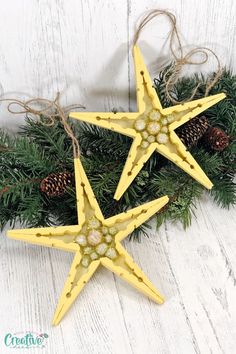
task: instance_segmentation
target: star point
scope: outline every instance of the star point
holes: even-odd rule
[[[81,291],[97,269],[101,265],[107,268],[129,283],[142,293],[158,303],[163,303],[163,298],[121,245],[121,241],[162,208],[168,201],[168,197],[165,196],[112,217],[105,219],[101,211],[88,180],[80,160],[75,158],[74,162],[78,219],[78,225],[12,230],[7,232],[9,237],[18,240],[22,240],[34,244],[64,250],[75,254],[69,273],[60,297],[53,319],[53,325],[57,325],[68,311]]]
[[[174,130],[225,98],[225,94],[222,93],[185,103],[166,108],[163,108],[153,85],[148,71],[143,60],[140,50],[137,46],[134,46],[133,53],[135,65],[137,99],[138,112],[99,113],[93,112],[71,112],[70,117],[108,129],[133,138],[132,144],[114,196],[115,200],[119,200],[135,178],[154,151],[158,152],[182,169],[198,182],[208,189],[212,189],[212,183],[176,134]]]

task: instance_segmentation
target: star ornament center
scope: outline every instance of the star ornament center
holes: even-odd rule
[[[162,144],[166,144],[170,141],[171,123],[177,120],[179,117],[172,114],[165,115],[164,110],[160,111],[156,109],[152,109],[148,112],[146,112],[138,117],[134,122],[133,127],[137,133],[141,135],[141,141],[140,148],[147,149],[151,144],[156,143],[160,145]]]
[[[105,226],[104,222],[92,217],[82,228],[81,232],[76,237],[75,242],[80,245],[81,251],[81,265],[86,268],[90,265],[92,261],[97,260],[104,256],[112,260],[117,259],[119,255],[116,249],[116,244],[115,235],[119,232],[115,225],[110,227]]]
[[[205,187],[211,189],[213,185],[209,179],[179,138],[174,130],[188,121],[225,98],[225,94],[222,93],[167,108],[163,108],[154,88],[148,71],[143,60],[141,53],[138,47],[134,46],[133,52],[136,77],[136,87],[138,112],[71,112],[70,117],[108,129],[127,136],[131,137],[133,141],[114,196],[115,199],[119,200],[148,160],[154,151],[158,152],[171,161]]]
[[[14,230],[8,231],[8,236],[13,239],[20,240],[33,244],[50,247],[75,253],[73,261],[56,309],[53,320],[53,324],[57,325],[65,315],[86,284],[100,265],[105,267],[119,276],[145,295],[154,301],[160,304],[164,301],[163,297],[137,265],[121,244],[121,241],[127,237],[133,230],[139,226],[160,210],[168,201],[168,197],[165,196],[112,217],[105,219],[104,218],[88,180],[80,160],[75,158],[74,162],[78,223],[77,225],[24,229]]]

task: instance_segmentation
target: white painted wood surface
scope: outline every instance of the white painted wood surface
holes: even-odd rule
[[[49,336],[47,348],[38,351],[52,354],[71,353],[110,353],[159,354],[224,353],[231,354],[236,352],[236,286],[236,225],[235,210],[221,210],[205,197],[197,211],[197,218],[185,233],[179,225],[166,225],[157,234],[154,227],[149,239],[143,239],[141,243],[125,242],[126,246],[137,262],[166,297],[166,303],[160,307],[145,298],[107,271],[101,269],[88,284],[60,326],[52,328],[50,324],[54,309],[72,260],[70,254],[8,240],[3,232],[0,239],[0,287],[1,291],[0,312],[0,353],[25,352],[4,347],[3,340],[5,333],[24,331],[47,332]],[[7,1],[0,0],[0,81],[7,95],[26,97],[26,94],[53,97],[58,89],[64,93],[63,99],[66,104],[77,102],[82,103],[90,110],[108,111],[113,108],[135,109],[133,67],[128,45],[132,37],[135,23],[144,11],[157,7],[171,10],[176,14],[185,43],[211,46],[220,56],[222,63],[236,69],[236,49],[235,38],[236,2],[232,0],[161,0],[157,1],[147,0],[85,0],[29,0]],[[152,75],[170,54],[164,44],[168,27],[163,18],[148,26],[144,32],[140,44]],[[9,116],[3,104],[0,108],[0,126],[15,130],[20,122],[19,117]],[[213,70],[215,64],[212,59],[204,70]]]

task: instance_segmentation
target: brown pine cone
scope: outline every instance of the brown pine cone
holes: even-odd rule
[[[74,184],[74,174],[69,172],[65,172],[61,173],[56,173],[51,174],[42,180],[40,186],[40,190],[48,196],[51,197],[59,196],[63,195],[66,191],[67,187],[68,187]]]
[[[209,124],[208,119],[204,116],[200,116],[202,117],[197,117],[193,118],[175,130],[176,133],[186,147],[189,149],[195,145],[196,145],[199,140],[207,130],[209,128]]]
[[[221,129],[217,127],[209,127],[209,128],[206,132],[203,137],[203,143],[207,146],[211,148],[212,150],[221,152],[222,151],[229,146],[229,136]]]

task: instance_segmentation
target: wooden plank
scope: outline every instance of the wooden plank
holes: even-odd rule
[[[131,353],[130,346],[121,308],[112,273],[101,269],[86,286],[72,308],[59,326],[52,327],[51,322],[55,308],[73,257],[69,253],[43,248],[9,240],[2,234],[1,239],[1,267],[0,284],[2,291],[0,331],[3,335],[9,333],[29,331],[40,332],[46,332],[49,336],[47,348],[50,353],[74,353],[75,345],[79,352],[88,353],[95,353],[102,348],[103,353],[110,353],[118,348],[125,353]]]
[[[216,52],[223,66],[230,67],[234,72],[236,69],[236,52],[235,43],[236,29],[235,25],[236,17],[236,1],[221,0],[219,3],[215,0],[198,0],[200,1],[190,0],[186,1],[182,0],[159,0],[158,3],[153,0],[139,1],[129,1],[130,6],[129,17],[129,39],[131,44],[133,38],[135,29],[144,13],[156,8],[169,10],[176,15],[178,27],[185,50],[194,47],[208,47]],[[138,42],[151,75],[154,78],[164,65],[170,62],[171,54],[169,48],[169,43],[167,36],[171,28],[169,22],[164,16],[160,16],[149,23],[143,31]],[[216,70],[217,64],[213,56],[210,56],[207,64],[199,66],[193,65],[187,66],[183,69],[182,74],[187,74],[198,71],[207,72]],[[130,71],[131,93],[131,108],[136,109],[135,85],[133,63],[131,52],[130,53]],[[198,56],[194,60],[202,58]]]
[[[7,1],[1,10],[0,17],[0,81],[7,96],[16,97],[39,96],[49,98],[55,97],[57,91],[63,92],[62,103],[66,104],[79,103],[85,105],[88,111],[109,111],[114,108],[128,110],[128,88],[127,25],[127,14],[126,1],[119,3],[113,0],[105,3],[101,0],[95,1],[65,1],[55,0],[49,1],[23,0],[13,5]],[[19,122],[19,116],[13,116],[5,112],[4,117],[1,118],[1,126],[9,126],[9,119],[11,119],[11,128],[15,129]]]
[[[185,233],[179,225],[168,225],[159,232],[151,231],[149,239],[143,239],[141,243],[126,242],[125,246],[147,275],[166,297],[166,303],[161,307],[153,303],[102,268],[86,287],[59,327],[51,327],[51,318],[72,260],[72,255],[65,253],[7,240],[4,233],[0,238],[0,283],[1,293],[0,312],[1,316],[0,329],[2,336],[6,333],[32,330],[49,333],[48,352],[53,353],[113,353],[159,353],[163,354],[220,353],[235,353],[236,318],[235,295],[236,273],[235,212],[219,209],[205,199],[197,211],[197,219]],[[52,98],[57,90],[65,92],[63,103],[77,102],[85,104],[88,110],[108,111],[114,108],[135,109],[133,65],[131,56],[127,56],[127,42],[132,39],[134,24],[143,12],[157,6],[157,2],[153,0],[139,1],[122,0],[105,2],[101,0],[67,1],[54,0],[50,1],[23,0],[15,3],[5,2],[0,11],[0,80],[6,92],[16,94],[28,93]],[[210,46],[221,56],[223,64],[230,65],[235,71],[235,27],[236,1],[195,0],[159,0],[158,7],[175,11],[185,43]],[[168,27],[164,20],[158,20],[144,31],[140,43],[153,78],[159,68],[166,60],[169,53],[163,45]],[[19,118],[5,114],[0,116],[0,125],[15,129]],[[216,66],[212,59],[206,69],[211,70]],[[4,353],[13,351],[4,348]],[[130,92],[132,100],[130,106],[129,97]]]
[[[103,270],[98,273],[86,287],[72,309],[59,327],[51,328],[50,321],[72,258],[70,254],[15,242],[1,236],[1,265],[0,284],[2,291],[1,312],[2,320],[0,326],[1,334],[11,331],[28,330],[43,331],[49,334],[49,344],[50,352],[66,351],[72,354],[75,346],[83,352],[95,353],[102,348],[105,353],[115,352],[121,348],[123,353],[212,353],[232,353],[235,349],[236,310],[234,305],[235,293],[235,264],[236,244],[234,233],[236,224],[235,213],[213,207],[211,202],[205,201],[197,212],[197,219],[185,233],[179,225],[169,225],[156,234],[154,228],[149,239],[143,239],[141,243],[125,242],[126,247],[148,276],[158,287],[166,297],[166,303],[162,306],[157,305],[138,293],[124,282],[116,278],[114,283],[112,274]]]
[[[166,303],[160,307],[140,296],[133,294],[135,301],[132,297],[132,291],[118,281],[118,288],[133,350],[137,353],[232,353],[236,350],[235,341],[236,317],[234,300],[236,295],[235,284],[235,227],[236,222],[234,212],[229,212],[213,206],[211,202],[204,201],[203,207],[197,210],[197,219],[193,221],[192,227],[185,232],[177,225],[169,225],[158,233],[152,232],[149,239],[142,240],[142,244],[134,243],[128,243],[127,247],[138,263],[148,276],[166,297]],[[133,326],[134,322],[140,325]],[[142,337],[138,334],[142,332]]]

